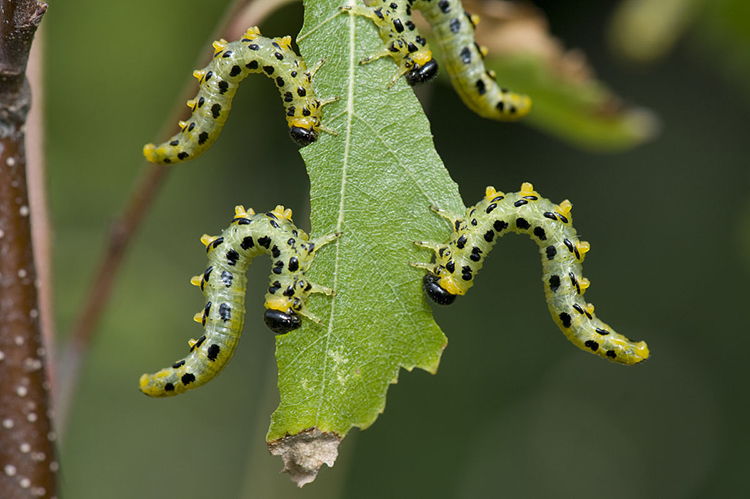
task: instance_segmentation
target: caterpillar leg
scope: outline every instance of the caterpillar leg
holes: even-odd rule
[[[528,114],[531,108],[531,99],[527,96],[509,91],[497,84],[494,72],[487,69],[483,62],[488,50],[475,42],[474,31],[480,17],[465,13],[460,0],[371,0],[368,6],[342,7],[355,15],[366,17],[375,23],[385,47],[365,61],[387,55],[391,56],[400,68],[394,80],[404,73],[409,84],[414,85],[430,80],[436,76],[438,68],[424,37],[420,36],[412,17],[412,9],[420,10],[432,28],[433,36],[445,59],[444,64],[454,87],[467,106],[482,117],[503,121],[517,120]]]
[[[274,282],[266,296],[264,320],[268,328],[278,334],[284,334],[300,327],[301,323],[299,316],[305,317],[316,323],[323,325],[323,321],[309,311],[306,305],[306,298],[311,294],[315,293],[330,296],[335,295],[335,290],[300,278],[293,281],[280,296],[273,290],[278,281]],[[320,248],[340,237],[342,233],[338,232],[329,234],[300,245],[301,251],[305,251],[310,260]],[[299,233],[305,234],[300,229]]]
[[[554,320],[568,339],[578,347],[608,360],[627,365],[639,363],[650,356],[646,342],[634,342],[614,330],[595,316],[593,305],[584,301],[583,296],[590,283],[582,274],[581,264],[591,247],[586,241],[580,241],[572,224],[571,203],[567,200],[557,205],[538,195],[530,183],[524,183],[518,193],[503,194],[488,186],[484,199],[467,210],[465,218],[460,219],[440,210],[432,209],[452,223],[453,233],[447,244],[416,243],[435,252],[435,264],[411,264],[427,271],[423,281],[423,287],[427,295],[442,306],[452,303],[456,296],[465,294],[473,284],[473,279],[480,269],[485,258],[499,238],[510,232],[527,234],[539,245],[543,268],[543,279],[548,307]]]
[[[344,6],[339,9],[370,19],[379,29],[380,36],[385,45],[371,55],[361,60],[359,64],[364,64],[386,56],[392,57],[399,67],[397,72],[389,83],[389,89],[401,76],[405,76],[407,82],[411,87],[431,80],[438,74],[438,64],[433,58],[426,41],[416,30],[415,26],[411,19],[411,8],[402,0],[395,2],[386,3],[377,1],[366,7],[360,5],[352,6]]]
[[[463,221],[463,218],[452,214],[438,207],[431,205],[430,210],[434,212],[450,223],[453,227],[457,228],[457,223]]]
[[[191,283],[202,290],[207,300],[204,309],[193,317],[204,327],[204,334],[197,340],[189,341],[190,350],[187,356],[172,365],[153,374],[144,374],[140,380],[140,388],[145,394],[156,397],[173,396],[202,385],[214,378],[230,361],[237,347],[243,326],[245,313],[246,272],[253,258],[262,253],[268,253],[273,260],[271,281],[266,295],[264,321],[271,330],[279,334],[284,334],[300,327],[302,317],[321,323],[306,307],[307,298],[313,293],[333,295],[333,289],[308,281],[306,274],[318,249],[339,237],[340,233],[331,234],[311,240],[306,233],[293,224],[291,211],[279,205],[272,211],[257,214],[238,205],[231,224],[218,238],[205,235],[201,238],[208,255],[209,265],[203,273],[192,278]]]
[[[302,147],[317,140],[319,132],[331,132],[321,125],[321,109],[325,102],[318,100],[312,86],[312,76],[324,61],[319,61],[309,71],[304,61],[292,50],[290,36],[272,39],[261,36],[257,26],[248,29],[241,40],[229,43],[224,40],[214,42],[214,57],[206,68],[194,72],[194,76],[199,80],[199,93],[186,104],[193,110],[190,119],[179,123],[180,131],[168,140],[160,144],[146,144],[142,151],[148,161],[160,164],[173,164],[196,158],[210,148],[221,132],[229,114],[234,96],[241,81],[250,73],[261,73],[272,79],[280,92],[285,109],[291,138]]]

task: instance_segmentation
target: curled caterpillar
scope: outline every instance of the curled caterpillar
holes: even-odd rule
[[[475,206],[468,208],[465,217],[454,216],[438,209],[432,208],[451,223],[453,233],[448,244],[417,242],[419,246],[434,250],[435,264],[415,263],[411,265],[428,270],[423,280],[423,287],[427,295],[438,304],[447,305],[452,303],[457,295],[464,295],[473,284],[474,277],[481,268],[484,259],[499,238],[509,232],[528,234],[539,245],[542,258],[544,288],[548,306],[553,318],[568,339],[581,349],[594,353],[605,359],[628,365],[636,364],[648,358],[650,352],[645,342],[633,342],[615,331],[595,316],[593,305],[585,302],[583,295],[591,283],[582,274],[581,263],[590,248],[589,243],[578,239],[571,217],[572,204],[567,200],[557,205],[539,196],[530,183],[524,183],[518,193],[503,194],[487,186],[485,197]]]
[[[316,251],[321,247],[339,237],[341,233],[331,234],[311,240],[305,232],[295,226],[291,218],[291,210],[278,206],[271,212],[257,214],[251,209],[247,211],[241,206],[237,206],[231,225],[218,238],[204,235],[201,239],[207,250],[209,265],[203,274],[193,277],[190,282],[201,289],[208,300],[202,312],[195,315],[194,320],[202,324],[206,332],[198,340],[189,340],[190,351],[188,355],[171,366],[153,374],[143,374],[140,379],[140,390],[150,396],[158,397],[173,396],[202,385],[214,378],[228,363],[236,350],[243,326],[245,313],[246,271],[253,258],[262,253],[267,253],[274,259],[265,305],[264,321],[271,330],[280,335],[301,327],[301,316],[322,323],[306,307],[306,301],[311,293],[333,294],[333,290],[309,281],[305,276]]]
[[[359,62],[365,63],[390,55],[400,68],[391,82],[391,86],[401,75],[405,75],[408,84],[413,86],[436,77],[438,66],[426,41],[418,32],[412,18],[412,8],[420,10],[432,27],[434,36],[441,52],[445,57],[446,68],[455,89],[467,106],[482,117],[504,121],[520,119],[531,110],[531,100],[528,96],[514,93],[497,85],[494,72],[486,70],[483,60],[487,53],[487,49],[476,44],[473,33],[480,17],[465,12],[460,0],[371,0],[368,8],[360,5],[342,7],[342,9],[371,19],[378,27],[380,36],[385,44],[380,50]]]
[[[271,39],[261,36],[258,27],[250,27],[240,41],[229,43],[223,39],[213,43],[214,51],[213,59],[205,69],[197,70],[192,74],[199,80],[200,89],[196,97],[186,103],[193,110],[190,120],[179,122],[180,131],[167,141],[158,145],[148,144],[143,147],[143,154],[149,162],[161,164],[172,164],[196,158],[205,152],[219,136],[230,111],[233,98],[240,82],[251,73],[261,73],[273,79],[282,97],[291,138],[299,145],[304,146],[316,141],[320,131],[334,133],[321,124],[321,108],[331,101],[319,101],[310,82],[323,60],[308,70],[304,61],[291,49],[291,36]]]

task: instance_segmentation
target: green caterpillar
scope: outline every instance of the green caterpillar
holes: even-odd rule
[[[190,120],[178,122],[181,131],[160,145],[148,144],[143,147],[143,154],[149,162],[161,164],[173,164],[196,158],[210,148],[221,132],[230,111],[233,98],[240,82],[251,73],[261,73],[273,79],[282,97],[291,138],[302,147],[316,141],[320,131],[335,133],[321,124],[321,110],[324,105],[335,100],[319,101],[311,85],[312,78],[323,61],[308,70],[304,61],[291,49],[291,36],[271,39],[261,36],[258,27],[250,27],[240,41],[228,43],[225,39],[213,42],[214,56],[208,66],[193,73],[198,80],[200,88],[196,97],[186,103],[193,110]]]
[[[193,318],[204,326],[205,332],[199,339],[189,341],[190,351],[188,355],[171,366],[153,374],[143,374],[140,379],[140,391],[152,397],[173,396],[202,385],[214,378],[230,361],[237,347],[243,326],[245,313],[246,271],[253,258],[267,252],[274,260],[265,305],[264,322],[276,334],[285,334],[301,326],[300,316],[321,323],[306,307],[306,301],[311,293],[333,294],[333,290],[309,281],[305,276],[317,250],[339,237],[340,233],[331,234],[311,240],[305,232],[294,225],[291,210],[278,206],[271,212],[257,214],[251,209],[247,211],[241,206],[237,206],[231,225],[218,238],[204,235],[201,239],[207,250],[210,265],[203,274],[192,278],[191,283],[201,288],[208,301],[203,310]]]
[[[650,356],[646,342],[633,342],[615,331],[595,316],[593,305],[585,301],[583,296],[590,283],[582,274],[581,263],[590,248],[589,243],[579,240],[573,227],[571,214],[572,204],[567,200],[557,205],[539,196],[530,183],[524,183],[518,193],[503,194],[488,186],[484,199],[467,210],[465,217],[454,216],[436,208],[432,209],[450,222],[454,232],[447,244],[420,242],[415,244],[435,251],[435,264],[416,263],[411,265],[428,271],[423,280],[423,287],[427,295],[438,304],[447,305],[452,303],[457,295],[464,295],[473,284],[474,277],[481,268],[483,261],[498,239],[508,232],[528,234],[539,245],[542,258],[544,288],[548,306],[553,318],[568,339],[578,347],[608,360],[627,365],[637,364]]]
[[[455,89],[467,106],[482,117],[503,121],[520,119],[530,112],[531,100],[528,96],[514,93],[498,85],[495,81],[495,73],[487,70],[483,60],[487,53],[487,49],[476,44],[473,33],[480,17],[465,12],[460,0],[371,0],[368,7],[360,5],[342,7],[342,9],[371,19],[378,27],[381,38],[385,44],[378,52],[360,61],[365,63],[390,55],[400,68],[391,82],[391,86],[403,74],[408,84],[413,86],[430,80],[437,75],[438,66],[426,41],[418,32],[412,18],[412,8],[420,10],[432,27],[433,33],[441,52],[445,57],[446,68]]]

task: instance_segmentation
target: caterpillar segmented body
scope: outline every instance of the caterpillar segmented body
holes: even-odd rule
[[[274,259],[269,287],[265,299],[264,322],[273,331],[281,335],[301,326],[300,316],[321,323],[306,307],[306,301],[311,293],[333,294],[333,290],[309,281],[305,276],[318,249],[341,235],[337,233],[311,240],[305,232],[294,225],[291,218],[291,211],[279,205],[271,212],[255,214],[252,209],[247,211],[241,206],[237,206],[232,224],[218,238],[204,235],[201,239],[207,250],[209,265],[203,274],[192,278],[191,283],[201,288],[208,301],[203,310],[193,318],[204,326],[205,333],[197,340],[189,340],[190,351],[188,355],[171,366],[153,374],[144,374],[140,380],[140,390],[148,395],[156,397],[173,396],[202,385],[214,378],[229,362],[237,348],[245,317],[246,271],[253,258],[266,252]]]
[[[200,89],[196,97],[186,103],[193,111],[190,119],[179,123],[181,131],[160,145],[146,144],[142,152],[148,161],[160,164],[173,164],[196,158],[210,148],[221,132],[230,111],[233,98],[241,81],[251,73],[262,73],[274,81],[282,97],[291,138],[302,147],[316,141],[320,131],[333,133],[321,124],[321,108],[330,101],[319,101],[311,85],[313,76],[322,62],[308,70],[304,61],[291,49],[291,36],[271,39],[261,36],[257,27],[250,27],[240,41],[228,43],[225,39],[213,42],[214,52],[213,59],[205,69],[197,70],[192,74],[199,80]]]
[[[494,72],[487,70],[483,60],[487,53],[487,49],[476,44],[473,34],[480,17],[465,12],[460,0],[371,0],[368,7],[360,6],[346,6],[341,8],[371,19],[378,27],[381,38],[385,44],[379,51],[360,62],[365,63],[390,55],[400,67],[391,84],[404,74],[408,83],[414,85],[430,80],[437,74],[438,66],[426,41],[418,32],[412,18],[412,9],[420,10],[432,27],[434,37],[445,59],[444,63],[454,88],[468,107],[481,116],[491,119],[504,121],[520,119],[531,110],[531,99],[527,96],[511,92],[496,83]]]
[[[454,231],[448,244],[419,242],[415,244],[435,251],[435,264],[416,263],[411,265],[428,270],[423,281],[423,287],[427,295],[438,304],[447,305],[453,302],[457,295],[464,295],[473,284],[473,279],[482,266],[483,261],[498,239],[508,232],[527,234],[539,245],[542,258],[544,288],[548,306],[553,318],[567,338],[578,347],[608,360],[627,365],[636,364],[648,358],[650,352],[645,342],[633,342],[615,331],[595,316],[593,305],[585,301],[583,296],[590,283],[582,274],[581,264],[590,248],[589,243],[579,240],[573,227],[571,214],[572,204],[567,200],[557,205],[540,196],[530,183],[524,183],[520,192],[505,194],[487,186],[485,197],[475,206],[468,208],[465,217],[453,216],[441,210],[434,210],[449,221]]]

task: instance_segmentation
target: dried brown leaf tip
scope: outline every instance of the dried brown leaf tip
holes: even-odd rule
[[[320,467],[325,464],[332,468],[338,455],[338,447],[342,438],[335,434],[324,432],[312,427],[295,435],[290,435],[276,441],[267,443],[271,454],[281,456],[285,465],[282,472],[289,473],[291,479],[300,487],[315,480]]]

